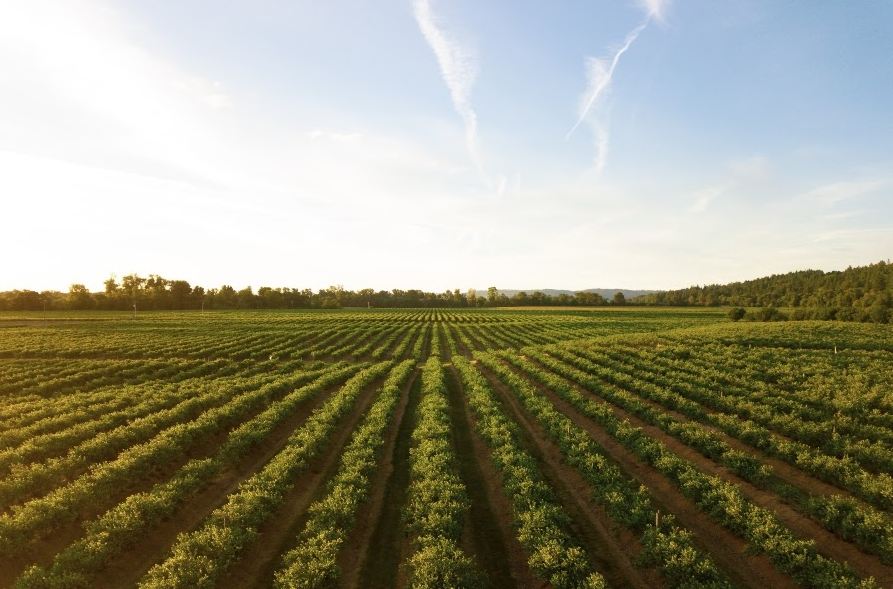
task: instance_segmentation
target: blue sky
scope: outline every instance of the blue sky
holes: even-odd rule
[[[153,272],[205,284],[372,288],[665,288],[742,279],[803,268],[836,269],[890,258],[893,237],[893,2],[664,1],[475,2],[435,0],[295,2],[35,2],[0,4],[0,189],[8,222],[0,238],[5,256],[0,288],[64,288],[76,281],[97,289],[110,273]]]

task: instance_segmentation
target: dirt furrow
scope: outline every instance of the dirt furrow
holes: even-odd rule
[[[521,428],[522,442],[526,449],[535,457],[546,480],[552,486],[571,518],[574,536],[582,542],[590,558],[611,587],[631,587],[646,589],[665,586],[665,582],[659,573],[653,569],[643,569],[636,566],[635,561],[641,548],[635,535],[613,523],[602,507],[593,501],[589,485],[578,471],[564,462],[559,447],[551,441],[535,418],[529,415],[511,391],[489,371],[478,365],[510,416]]]
[[[339,383],[301,404],[295,413],[275,428],[262,444],[255,448],[235,466],[220,474],[198,495],[181,508],[177,514],[166,520],[141,539],[138,551],[132,550],[118,558],[97,578],[96,585],[99,589],[132,586],[152,566],[163,558],[179,533],[191,531],[197,528],[208,514],[225,502],[228,495],[237,489],[240,483],[251,476],[281,450],[295,430],[301,427],[314,410],[324,404],[344,383]]]
[[[409,454],[412,443],[412,435],[416,422],[416,409],[419,401],[421,380],[416,377],[409,390],[407,403],[400,421],[393,447],[389,453],[388,472],[380,472],[372,483],[375,493],[369,506],[369,530],[362,533],[362,538],[355,541],[361,546],[362,554],[357,555],[357,567],[346,575],[343,585],[350,588],[388,588],[406,586],[399,566],[410,549],[403,525],[402,510],[406,500],[410,474]]]
[[[654,501],[663,510],[675,515],[680,524],[692,532],[700,548],[739,585],[756,589],[768,587],[779,588],[793,588],[798,586],[791,578],[777,570],[767,556],[751,554],[746,541],[719,525],[687,498],[660,472],[644,463],[617,441],[600,426],[581,414],[572,406],[544,387],[528,379],[542,393],[550,400],[557,409],[585,431],[625,473],[647,487]],[[505,391],[505,395],[511,395],[510,391]]]
[[[512,530],[512,508],[501,489],[501,479],[491,461],[487,447],[474,431],[472,418],[461,387],[460,379],[451,365],[446,374],[450,405],[450,416],[453,428],[453,442],[458,460],[460,473],[468,493],[471,506],[466,516],[463,546],[469,554],[473,554],[482,571],[487,575],[488,586],[495,588],[530,587],[537,584],[527,565],[527,556]]]
[[[404,464],[400,455],[401,436],[406,431],[410,432],[417,399],[417,380],[420,372],[417,368],[404,387],[400,401],[395,410],[381,453],[378,465],[369,481],[370,495],[358,512],[354,528],[347,539],[338,559],[342,587],[393,586],[389,580],[380,585],[370,584],[370,579],[389,578],[389,572],[365,574],[368,565],[374,567],[387,564],[383,559],[368,560],[378,541],[383,541],[385,536],[400,538],[400,527],[399,510],[402,506],[402,501],[391,503],[399,492],[391,488],[390,483],[399,478],[397,472]],[[397,509],[395,518],[392,509]],[[394,530],[385,530],[386,526]]]
[[[287,493],[282,504],[260,529],[257,538],[231,567],[221,579],[219,585],[223,587],[270,587],[282,554],[291,548],[306,520],[306,509],[324,493],[326,484],[337,471],[341,454],[349,442],[354,431],[374,401],[385,377],[381,377],[365,389],[358,398],[350,414],[337,425],[323,452],[312,461]]]
[[[800,512],[778,495],[756,486],[740,477],[725,466],[718,464],[695,449],[622,408],[574,384],[578,391],[585,395],[607,403],[618,418],[627,420],[633,425],[640,428],[651,437],[659,441],[676,454],[695,465],[704,472],[724,479],[736,485],[749,501],[774,513],[780,521],[800,537],[814,540],[819,552],[835,560],[849,563],[862,577],[873,576],[884,586],[893,585],[893,568],[882,563],[878,557],[864,552],[855,545],[839,537],[814,520]],[[539,386],[553,402],[562,401],[557,395]],[[565,403],[565,407],[575,411],[570,405]]]

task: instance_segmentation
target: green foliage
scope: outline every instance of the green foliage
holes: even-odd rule
[[[482,577],[472,560],[462,552],[458,545],[462,530],[463,517],[469,506],[466,490],[460,478],[451,439],[448,402],[443,369],[438,355],[430,355],[422,371],[421,396],[417,410],[417,423],[412,434],[413,446],[410,451],[410,480],[404,514],[407,530],[413,538],[414,551],[403,565],[407,568],[410,587],[477,587]]]
[[[166,560],[152,567],[138,585],[144,588],[169,587],[211,587],[248,544],[255,540],[258,528],[281,502],[294,477],[304,469],[310,459],[319,453],[339,421],[351,408],[362,390],[391,367],[392,362],[383,362],[363,370],[349,380],[327,403],[317,410],[288,440],[287,444],[259,471],[241,483],[236,491],[229,496],[225,504],[213,511],[198,530],[179,535]]]
[[[602,449],[581,429],[568,418],[556,410],[530,383],[489,354],[479,353],[474,356],[502,380],[537,419],[549,435],[558,445],[568,463],[577,468],[591,486],[595,499],[604,506],[613,519],[641,533],[646,532],[655,520],[655,509],[646,490],[627,478],[619,469],[604,457]],[[653,534],[672,536],[674,544],[681,551],[686,551],[686,559],[667,560],[665,554],[647,552],[651,549],[658,550],[672,542],[668,539],[658,539],[643,543],[645,560],[657,563],[662,567],[673,566],[673,570],[667,570],[669,580],[679,583],[683,581],[714,587],[732,587],[711,560],[691,545],[682,543],[686,537],[678,533],[671,519],[660,522]],[[586,406],[587,414],[605,423],[616,423],[616,418],[610,408],[587,403],[579,394],[524,359],[511,354],[501,355],[523,368],[574,404]],[[678,569],[685,562],[689,566],[684,572]]]
[[[732,307],[728,313],[728,317],[733,321],[738,321],[745,317],[746,313],[745,309],[741,307]]]
[[[824,272],[816,270],[801,271],[722,285],[695,286],[685,289],[660,292],[639,297],[636,303],[683,306],[688,305],[730,305],[736,307],[762,307],[750,316],[756,320],[766,321],[782,319],[781,313],[766,319],[767,310],[780,307],[799,307],[790,315],[793,320],[824,320],[888,322],[893,301],[893,263],[883,261],[867,266],[848,268],[844,271]]]
[[[512,502],[518,539],[530,554],[528,564],[534,573],[557,589],[604,586],[604,579],[592,569],[584,552],[570,531],[570,518],[564,511],[550,486],[542,479],[535,459],[520,446],[516,426],[504,414],[483,376],[464,358],[453,356],[453,363],[461,376],[468,402],[476,416],[476,427],[490,449],[493,461],[502,475],[505,494]]]
[[[309,507],[309,518],[298,540],[298,545],[284,555],[281,567],[276,571],[274,586],[284,588],[336,587],[339,576],[337,555],[353,525],[357,510],[367,496],[370,477],[377,464],[378,453],[384,443],[385,433],[400,397],[401,387],[414,368],[414,361],[407,360],[392,369],[378,397],[342,455],[338,472],[329,484],[327,494]]]

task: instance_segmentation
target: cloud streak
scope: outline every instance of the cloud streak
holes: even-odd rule
[[[466,146],[470,157],[479,171],[483,172],[477,137],[477,116],[471,104],[471,91],[478,73],[478,65],[476,57],[472,51],[453,38],[449,37],[439,25],[428,0],[415,0],[414,5],[414,14],[423,36],[434,52],[444,81],[449,91],[454,108],[464,123]]]
[[[631,46],[648,24],[647,20],[628,34],[623,44],[610,59],[587,57],[586,62],[586,69],[588,81],[587,89],[584,93],[577,121],[566,135],[566,139],[572,135],[591,111],[596,102],[609,87],[622,55],[628,51]]]
[[[577,120],[565,136],[565,141],[569,139],[583,122],[590,118],[591,114],[610,87],[616,70],[623,56],[653,20],[662,22],[668,0],[638,0],[646,15],[645,20],[628,33],[620,47],[608,58],[587,57],[585,63],[587,87],[581,97]],[[608,145],[608,133],[604,122],[594,121],[592,125],[595,141],[594,169],[598,175],[605,168]]]

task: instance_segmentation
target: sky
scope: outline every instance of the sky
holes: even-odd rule
[[[64,289],[76,282],[98,290],[109,275],[154,273],[203,285],[426,289],[509,288],[673,288],[731,281],[808,268],[831,270],[889,259],[893,248],[893,2],[738,0],[568,0],[559,2],[446,0],[212,1],[0,0],[0,289]]]

